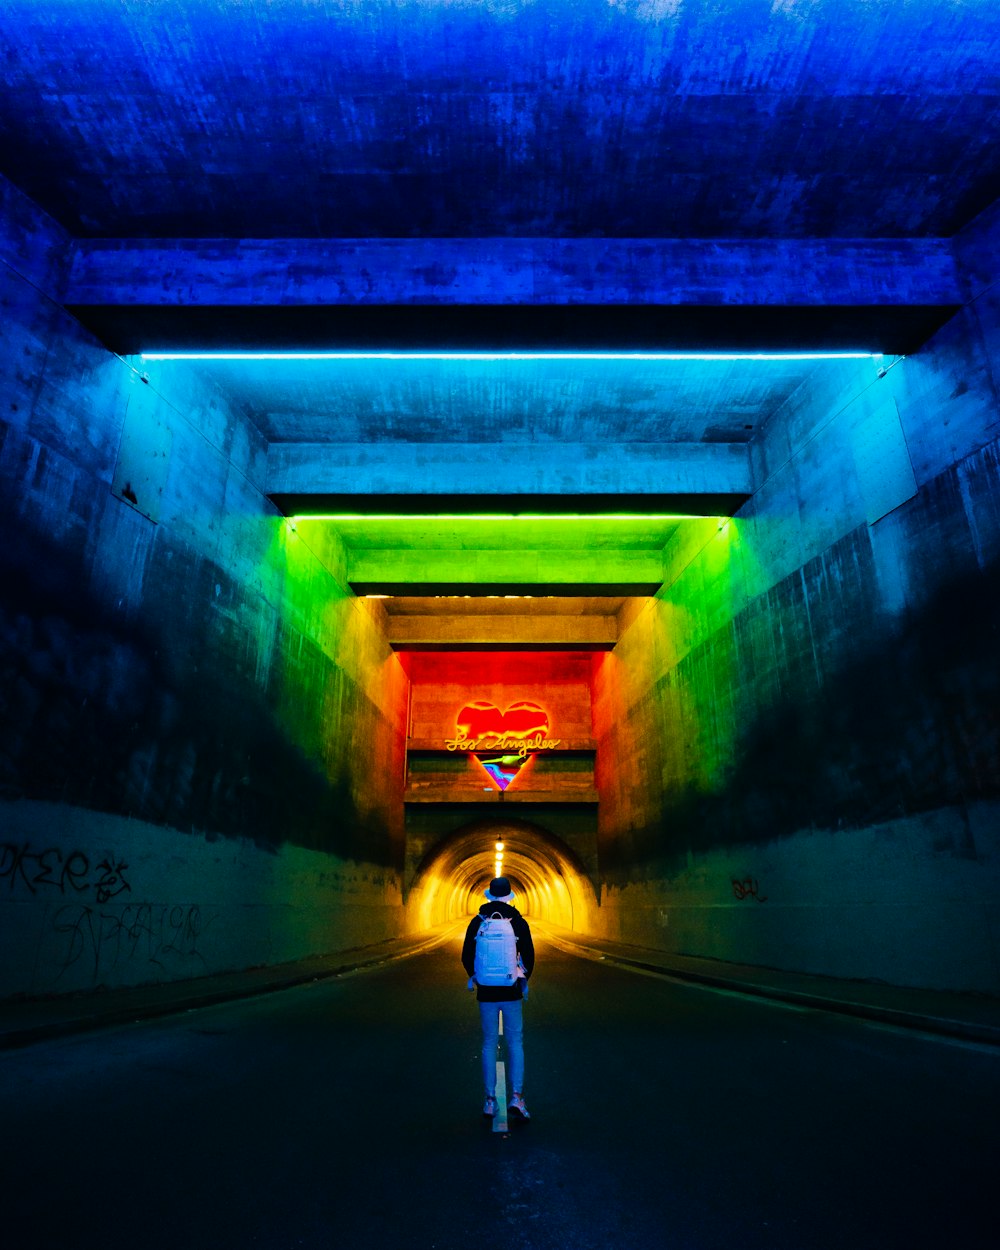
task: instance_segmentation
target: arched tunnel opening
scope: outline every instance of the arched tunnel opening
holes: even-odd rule
[[[579,859],[565,843],[543,827],[527,821],[489,818],[466,824],[433,848],[419,865],[407,899],[407,926],[412,933],[472,915],[484,901],[484,893],[498,866],[511,883],[519,910],[525,915],[569,930],[588,931],[598,902],[594,884]]]

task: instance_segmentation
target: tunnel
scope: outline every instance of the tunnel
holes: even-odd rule
[[[417,931],[466,917],[480,909],[492,878],[504,876],[511,882],[521,913],[568,930],[590,930],[590,915],[597,903],[594,887],[578,859],[546,830],[524,821],[489,820],[476,822],[446,838],[421,866],[411,889],[410,908]]]
[[[0,415],[0,718],[0,1001],[101,993],[328,959],[464,924],[498,866],[508,872],[526,914],[557,931],[675,956],[922,989],[996,995],[1000,804],[997,241],[995,122],[998,30],[966,5],[900,5],[889,28],[878,6],[580,3],[569,16],[532,4],[358,6],[50,3],[4,5],[0,190],[3,388]]]
[[[972,0],[0,0],[0,1237],[9,1250],[451,1250],[493,1242],[522,1250],[994,1250],[1000,1077],[1000,4]],[[483,971],[483,922],[504,966]]]

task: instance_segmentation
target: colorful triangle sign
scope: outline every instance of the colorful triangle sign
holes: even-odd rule
[[[493,753],[478,753],[472,753],[501,791],[505,791],[532,755],[509,754],[499,755]]]

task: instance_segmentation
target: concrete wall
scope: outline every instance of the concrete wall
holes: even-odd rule
[[[277,514],[262,493],[267,448],[252,427],[215,392],[141,373],[90,339],[59,304],[68,239],[9,184],[0,184],[0,286],[3,372],[0,393],[0,943],[0,996],[56,992],[169,979],[358,946],[401,932],[402,790],[407,679],[386,643],[382,621],[344,589],[343,552],[307,541]]]
[[[993,287],[1000,228],[996,212],[975,222],[955,243],[969,304],[917,354],[882,367],[847,363],[830,382],[802,385],[753,444],[756,496],[729,524],[704,521],[667,550],[668,577],[663,592],[631,625],[614,653],[600,660],[594,689],[601,817],[602,923],[607,933],[670,950],[825,974],[954,989],[1000,992],[998,933],[1000,882],[1000,738],[997,609],[1000,598],[1000,422],[996,381],[1000,359],[1000,305]]]

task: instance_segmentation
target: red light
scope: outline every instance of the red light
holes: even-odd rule
[[[519,701],[511,704],[504,713],[493,703],[485,700],[477,700],[464,706],[456,717],[456,728],[460,737],[479,740],[490,736],[499,740],[505,738],[522,738],[537,734],[546,735],[549,729],[549,714],[537,704],[530,701]]]

